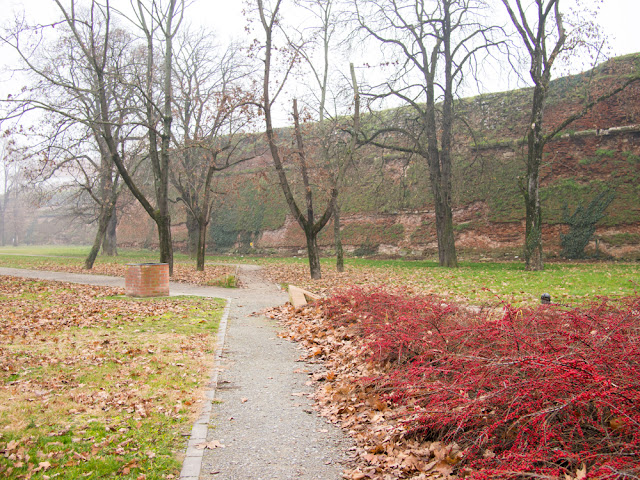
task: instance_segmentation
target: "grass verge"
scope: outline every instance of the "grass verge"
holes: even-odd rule
[[[512,262],[499,263],[495,262],[462,262],[457,270],[439,267],[435,262],[349,259],[345,273],[337,273],[329,262],[323,263],[322,280],[309,280],[308,266],[301,261],[294,263],[289,260],[280,262],[270,260],[267,272],[273,282],[284,284],[294,284],[318,293],[330,294],[353,285],[382,287],[388,290],[399,290],[406,294],[435,295],[447,300],[480,305],[506,303],[516,306],[532,306],[540,303],[541,293],[550,293],[553,302],[569,305],[580,305],[599,296],[615,299],[632,295],[639,290],[640,265],[616,263],[548,263],[541,272],[526,271],[523,264]]]

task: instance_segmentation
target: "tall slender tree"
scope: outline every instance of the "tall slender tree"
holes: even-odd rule
[[[257,137],[246,133],[246,128],[252,124],[257,112],[250,104],[255,101],[245,85],[250,68],[240,57],[242,50],[237,44],[231,44],[225,49],[216,46],[211,35],[203,31],[194,33],[186,31],[179,39],[174,70],[176,93],[174,100],[177,124],[173,168],[170,176],[172,184],[179,194],[179,200],[186,206],[189,251],[197,259],[197,270],[204,270],[204,265],[207,230],[215,198],[213,187],[216,173],[257,155],[254,144]]]
[[[305,214],[296,199],[284,163],[285,150],[279,144],[277,134],[274,127],[274,108],[277,98],[281,95],[290,73],[298,61],[299,46],[292,49],[288,46],[280,48],[275,45],[275,36],[281,27],[281,14],[282,0],[274,0],[269,6],[262,0],[256,0],[256,11],[264,36],[263,56],[262,60],[264,65],[262,87],[263,96],[260,106],[264,112],[267,140],[280,185],[291,213],[305,234],[311,279],[321,278],[321,268],[317,236],[330,220],[337,195],[337,188],[329,187],[327,206],[318,219],[314,204],[314,192],[310,178],[307,154],[304,143],[297,100],[293,99],[294,139],[294,148],[290,155],[298,164],[302,181]],[[290,53],[290,57],[283,62],[283,74],[279,79],[274,76],[274,52]]]
[[[7,230],[5,221],[7,209],[12,195],[18,196],[14,194],[20,189],[20,178],[18,165],[15,161],[14,140],[7,131],[2,136],[2,145],[0,148],[0,164],[2,169],[0,172],[0,180],[2,187],[0,191],[0,245],[5,246],[7,239]]]
[[[331,90],[337,86],[329,80],[338,71],[336,67],[339,49],[342,42],[338,34],[346,33],[344,28],[340,28],[339,13],[336,0],[297,0],[296,4],[302,7],[311,14],[312,22],[299,34],[303,37],[309,35],[310,41],[295,49],[302,59],[310,78],[315,81],[309,82],[310,112],[317,111],[317,125],[308,131],[316,142],[311,151],[317,162],[327,171],[327,178],[337,193],[333,208],[334,243],[336,254],[336,269],[340,272],[344,272],[344,252],[342,243],[340,213],[340,185],[344,178],[348,167],[352,163],[356,145],[351,143],[351,136],[346,140],[344,133],[354,131],[353,125],[345,125],[346,116],[337,114],[341,109],[337,106],[340,97]],[[354,96],[358,109],[357,91]]]
[[[521,41],[529,61],[529,73],[533,84],[530,115],[527,130],[526,173],[520,186],[524,199],[526,213],[524,254],[527,270],[543,270],[542,211],[540,200],[540,182],[539,173],[542,162],[544,150],[547,142],[599,103],[617,94],[631,84],[639,80],[637,75],[626,79],[606,93],[585,103],[581,109],[563,119],[549,129],[544,128],[544,110],[554,67],[562,55],[576,52],[577,48],[601,45],[597,28],[592,17],[584,13],[567,22],[561,6],[561,0],[501,0],[507,12],[518,37]]]
[[[119,158],[113,158],[123,179],[132,193],[154,221],[158,229],[160,256],[160,261],[169,265],[170,276],[173,272],[173,247],[171,235],[171,221],[169,201],[170,146],[172,141],[173,99],[172,68],[173,64],[173,42],[184,17],[185,0],[135,0],[134,8],[136,22],[146,41],[146,66],[139,84],[140,99],[143,109],[140,121],[147,131],[148,145],[148,156],[153,174],[155,206],[150,202]],[[156,68],[156,43],[160,43],[162,60],[160,72]],[[159,92],[156,88],[157,83],[161,85]]]
[[[27,72],[33,81],[29,87],[8,98],[5,103],[9,105],[4,118],[19,118],[33,110],[38,110],[45,115],[44,125],[51,127],[39,134],[45,140],[36,143],[32,150],[40,148],[41,170],[47,176],[60,165],[79,173],[88,181],[81,184],[82,188],[100,187],[101,191],[90,191],[99,206],[98,229],[94,246],[86,259],[85,266],[91,268],[109,225],[117,195],[114,159],[120,157],[125,125],[129,117],[130,105],[126,104],[130,89],[120,81],[128,75],[131,40],[123,30],[114,26],[109,0],[103,4],[96,1],[80,4],[73,0],[67,5],[55,0],[61,18],[46,28],[17,23],[12,29],[6,29],[0,37],[3,43],[14,48],[21,61],[20,68]],[[97,163],[82,153],[82,142],[90,142],[99,153]],[[43,42],[41,36],[47,34],[47,41]]]
[[[527,135],[526,177],[521,187],[525,202],[526,218],[524,254],[527,270],[543,270],[542,245],[542,213],[539,192],[539,172],[542,161],[543,150],[548,138],[543,133],[543,111],[554,64],[565,46],[567,37],[560,9],[560,0],[535,0],[531,2],[502,0],[512,22],[525,46],[530,58],[530,75],[534,84],[529,125]]]
[[[374,0],[363,3],[354,0],[353,4],[359,29],[382,46],[388,80],[375,89],[370,89],[366,95],[374,99],[396,98],[408,107],[398,110],[396,118],[385,121],[382,126],[362,130],[362,142],[371,143],[384,148],[417,156],[427,162],[435,212],[439,262],[441,266],[457,267],[457,259],[453,226],[452,203],[452,157],[455,108],[454,101],[457,89],[466,74],[475,67],[481,54],[500,42],[492,38],[495,28],[481,15],[486,8],[484,0]]]

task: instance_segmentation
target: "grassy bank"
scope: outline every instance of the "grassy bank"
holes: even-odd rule
[[[550,263],[540,272],[527,271],[521,262],[462,262],[457,269],[440,268],[435,262],[387,260],[348,259],[346,273],[337,273],[331,259],[323,260],[323,279],[315,281],[309,280],[308,267],[304,260],[278,260],[270,259],[264,261],[271,279],[279,284],[294,284],[321,293],[328,294],[350,285],[370,285],[402,290],[410,294],[421,294],[436,295],[450,301],[469,302],[475,304],[494,304],[505,302],[518,306],[538,304],[542,293],[549,293],[554,302],[572,305],[576,305],[599,296],[618,298],[631,295],[640,290],[640,265],[619,263]]]

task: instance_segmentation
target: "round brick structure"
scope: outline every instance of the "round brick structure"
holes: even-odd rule
[[[125,287],[126,295],[136,297],[144,297],[169,296],[169,267],[167,263],[142,263],[140,264],[128,264],[128,268],[125,277]]]

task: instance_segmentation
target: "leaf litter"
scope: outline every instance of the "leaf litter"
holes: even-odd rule
[[[0,463],[0,476],[15,478],[54,478],[75,478],[92,472],[97,476],[116,474],[122,478],[167,478],[178,473],[180,462],[175,453],[185,444],[179,432],[188,429],[200,406],[213,353],[213,338],[221,310],[220,304],[211,299],[159,299],[136,301],[123,298],[121,289],[0,277]]]
[[[406,478],[423,479],[438,479],[447,478],[453,470],[456,456],[461,454],[458,445],[447,445],[440,442],[421,441],[411,437],[398,419],[400,413],[407,407],[395,407],[365,386],[360,380],[381,373],[381,369],[370,363],[363,363],[360,356],[365,347],[362,341],[345,327],[334,327],[327,323],[321,306],[312,304],[296,309],[288,304],[265,311],[266,316],[287,327],[280,337],[298,342],[306,349],[302,359],[311,360],[321,358],[324,362],[324,370],[311,376],[316,386],[315,392],[312,396],[315,401],[314,409],[331,422],[338,425],[350,435],[355,442],[354,457],[354,467],[344,471],[343,477],[350,480],[367,479],[386,480]],[[292,396],[300,396],[305,394],[294,392]],[[307,373],[301,369],[295,369],[299,373]]]
[[[346,431],[355,440],[354,467],[344,472],[345,479],[458,478],[520,478],[525,475],[568,480],[587,478],[620,478],[640,474],[636,460],[640,454],[640,436],[637,427],[640,421],[640,392],[638,360],[640,356],[640,300],[636,296],[610,304],[603,300],[575,309],[542,306],[535,309],[518,309],[505,304],[503,312],[471,310],[430,298],[396,295],[373,289],[355,289],[297,309],[289,305],[268,310],[266,315],[287,327],[280,336],[301,343],[305,353],[300,359],[324,363],[325,370],[310,375],[316,384],[314,409]]]

